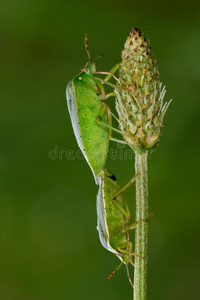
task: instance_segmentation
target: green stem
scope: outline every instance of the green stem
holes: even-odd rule
[[[135,252],[140,256],[135,258],[135,264],[134,285],[134,300],[147,300],[147,259],[148,237],[148,221],[142,221],[144,222],[139,222],[136,228],[135,237]],[[136,221],[142,220],[148,220],[148,179],[147,162],[148,150],[142,153],[135,150],[135,172],[139,174],[136,179]]]

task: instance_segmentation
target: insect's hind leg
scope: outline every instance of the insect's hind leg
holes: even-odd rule
[[[129,269],[127,264],[126,263],[127,276],[132,287],[134,288],[134,285],[132,279],[131,280]]]

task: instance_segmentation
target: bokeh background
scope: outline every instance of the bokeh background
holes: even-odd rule
[[[104,57],[97,61],[99,70],[108,70],[116,63],[120,61],[120,54],[124,43],[132,27],[139,27],[150,40],[152,48],[158,61],[162,80],[167,87],[166,100],[173,99],[164,120],[164,126],[159,146],[149,157],[149,193],[150,211],[154,211],[154,215],[149,222],[149,231],[148,300],[172,300],[199,299],[200,271],[199,255],[200,251],[199,229],[200,201],[199,196],[200,120],[200,91],[199,87],[200,69],[200,8],[199,1],[130,1],[126,0],[104,1],[51,1],[43,0],[25,1],[3,0],[1,5],[2,71],[2,128],[2,204],[1,213],[2,249],[1,260],[2,300],[21,300],[132,299],[132,291],[127,280],[125,266],[109,281],[106,276],[119,264],[118,259],[101,246],[96,228],[96,212],[95,201],[97,190],[90,170],[85,160],[81,159],[72,129],[65,98],[65,89],[67,84],[80,70],[87,60],[83,42],[85,33],[89,33],[89,47],[93,58],[104,52]],[[111,143],[112,149],[117,150],[118,159],[108,159],[107,168],[115,174],[122,186],[134,175],[134,158],[121,159],[124,150]],[[125,194],[134,219],[134,185]],[[108,102],[114,111],[114,102],[111,98]]]

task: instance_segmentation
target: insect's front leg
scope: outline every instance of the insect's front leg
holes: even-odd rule
[[[119,89],[120,88],[121,90],[121,87],[118,87],[117,85],[104,80],[98,77],[95,76],[93,77],[96,83],[97,82],[99,81],[101,84],[105,84],[115,89],[115,88]]]
[[[127,184],[116,193],[113,195],[112,199],[114,202],[114,203],[118,208],[124,215],[126,218],[127,222],[129,221],[130,217],[130,212],[127,204],[125,201],[126,211],[124,208],[118,200],[117,197],[125,191],[136,179],[136,178],[139,174],[138,172]],[[128,232],[130,229],[128,227],[130,226],[128,226],[121,232]],[[131,228],[132,229],[135,228],[137,223],[134,224],[135,227],[134,228],[132,223]],[[128,229],[126,229],[127,227]]]
[[[110,71],[108,72],[98,71],[100,72],[94,72],[97,74],[107,74],[107,75],[103,81],[105,82],[109,81],[112,76],[116,81],[119,81],[119,79],[114,75],[115,73],[119,68],[120,64],[119,63],[115,65],[114,65]]]
[[[132,185],[132,184],[136,179],[136,178],[139,174],[138,172],[127,184],[116,193],[112,196],[114,197],[112,198],[115,204],[119,209],[125,216],[127,220],[127,222],[130,218],[130,212],[128,207],[125,201],[126,211],[117,199],[117,197],[125,191],[128,187]],[[127,231],[130,230],[129,228]],[[127,230],[123,231],[126,232],[126,231]],[[133,227],[133,224],[132,225]],[[136,227],[136,224],[135,225]]]
[[[134,183],[136,179],[139,174],[140,173],[136,173],[136,175],[122,188],[113,196],[113,200],[114,199],[121,194],[129,187],[133,184],[133,181]]]

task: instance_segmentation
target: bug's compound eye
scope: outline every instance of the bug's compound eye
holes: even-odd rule
[[[112,174],[110,174],[109,177],[111,179],[114,181],[116,181],[116,177]]]
[[[87,69],[89,68],[85,67],[81,69],[81,72],[85,72],[85,73],[89,70]]]

